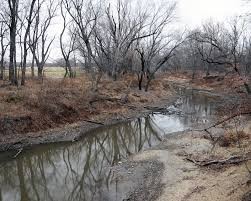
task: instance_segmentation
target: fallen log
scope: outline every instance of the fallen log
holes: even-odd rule
[[[235,164],[239,164],[243,162],[245,162],[251,160],[251,159],[250,155],[249,157],[245,156],[232,156],[226,159],[218,160],[202,160],[202,161],[194,159],[190,157],[186,157],[186,160],[193,163],[198,166],[204,167],[212,165],[222,165]]]
[[[89,120],[82,120],[82,121],[94,124],[103,125],[105,124],[103,123]]]
[[[144,106],[145,109],[153,111],[166,111],[167,109],[168,108],[154,106]]]

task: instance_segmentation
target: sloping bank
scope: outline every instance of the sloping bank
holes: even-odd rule
[[[15,150],[17,151],[32,147],[36,145],[46,144],[51,143],[70,142],[77,141],[82,137],[84,137],[89,132],[101,127],[111,126],[122,122],[131,121],[134,119],[145,116],[152,112],[151,108],[165,107],[173,103],[177,99],[177,95],[173,95],[172,97],[167,97],[162,100],[157,100],[156,102],[146,106],[141,105],[132,107],[128,107],[128,111],[126,114],[116,115],[116,118],[112,115],[108,115],[101,121],[96,121],[86,120],[70,124],[66,124],[65,126],[58,128],[52,129],[48,129],[45,131],[24,133],[20,134],[15,134],[7,135],[3,136],[0,142],[0,152],[10,151]],[[127,105],[124,106],[127,107]]]

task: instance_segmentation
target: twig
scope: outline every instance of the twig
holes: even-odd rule
[[[248,112],[242,112],[231,115],[231,116],[224,119],[220,121],[209,127],[203,130],[205,130],[205,131],[209,129],[217,126],[223,124],[223,123],[232,119],[238,116],[243,115],[250,115],[251,113],[251,111],[246,111]]]
[[[251,111],[246,111],[248,112],[242,112],[234,114],[229,117],[226,118],[222,120],[217,122],[214,124],[204,129],[196,129],[193,131],[203,131],[207,132],[210,136],[212,139],[212,136],[210,132],[208,130],[212,128],[214,128],[219,125],[223,124],[223,123],[232,119],[238,116],[243,115],[250,115],[251,113]]]
[[[20,148],[18,152],[15,154],[13,158],[16,158],[23,150],[23,148]]]

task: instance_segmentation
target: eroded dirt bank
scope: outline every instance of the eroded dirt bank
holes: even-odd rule
[[[53,142],[72,141],[76,140],[87,132],[97,127],[114,124],[123,121],[127,121],[148,114],[153,106],[161,107],[170,103],[176,99],[176,95],[165,80],[157,79],[153,82],[149,92],[139,91],[137,88],[137,82],[134,77],[129,76],[115,83],[111,80],[105,79],[100,83],[98,92],[91,92],[90,87],[91,83],[87,76],[72,80],[53,80],[47,79],[43,85],[37,81],[29,81],[26,87],[17,89],[11,86],[0,85],[0,151],[18,149],[33,145]]]
[[[133,107],[134,108],[128,110],[123,116],[123,114],[114,116],[113,114],[107,116],[100,121],[80,121],[75,123],[69,124],[52,129],[48,129],[44,131],[36,132],[31,132],[20,134],[14,134],[1,136],[0,141],[0,152],[11,151],[18,151],[32,147],[36,145],[52,143],[68,142],[72,142],[77,141],[82,137],[88,134],[88,132],[98,128],[103,127],[114,125],[123,122],[131,121],[137,118],[146,116],[151,113],[154,108],[162,108],[172,104],[177,98],[177,94],[173,93],[173,95],[168,98],[164,98],[153,103],[150,103]]]

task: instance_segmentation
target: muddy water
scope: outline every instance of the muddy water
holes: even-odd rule
[[[130,155],[155,146],[160,142],[163,136],[175,132],[202,126],[208,123],[213,116],[215,103],[213,99],[205,95],[190,91],[185,93],[181,91],[181,96],[174,104],[170,106],[162,113],[156,112],[146,117],[137,119],[133,121],[97,129],[91,132],[80,141],[74,143],[56,144],[41,146],[23,152],[14,158],[15,153],[11,156],[0,156],[0,201],[64,201],[115,200],[123,200],[140,182],[140,177],[143,173],[140,167],[138,167],[138,176],[125,178],[119,178],[112,167],[120,167],[121,161],[125,160]],[[117,171],[125,171],[129,173],[128,168],[122,168]]]

